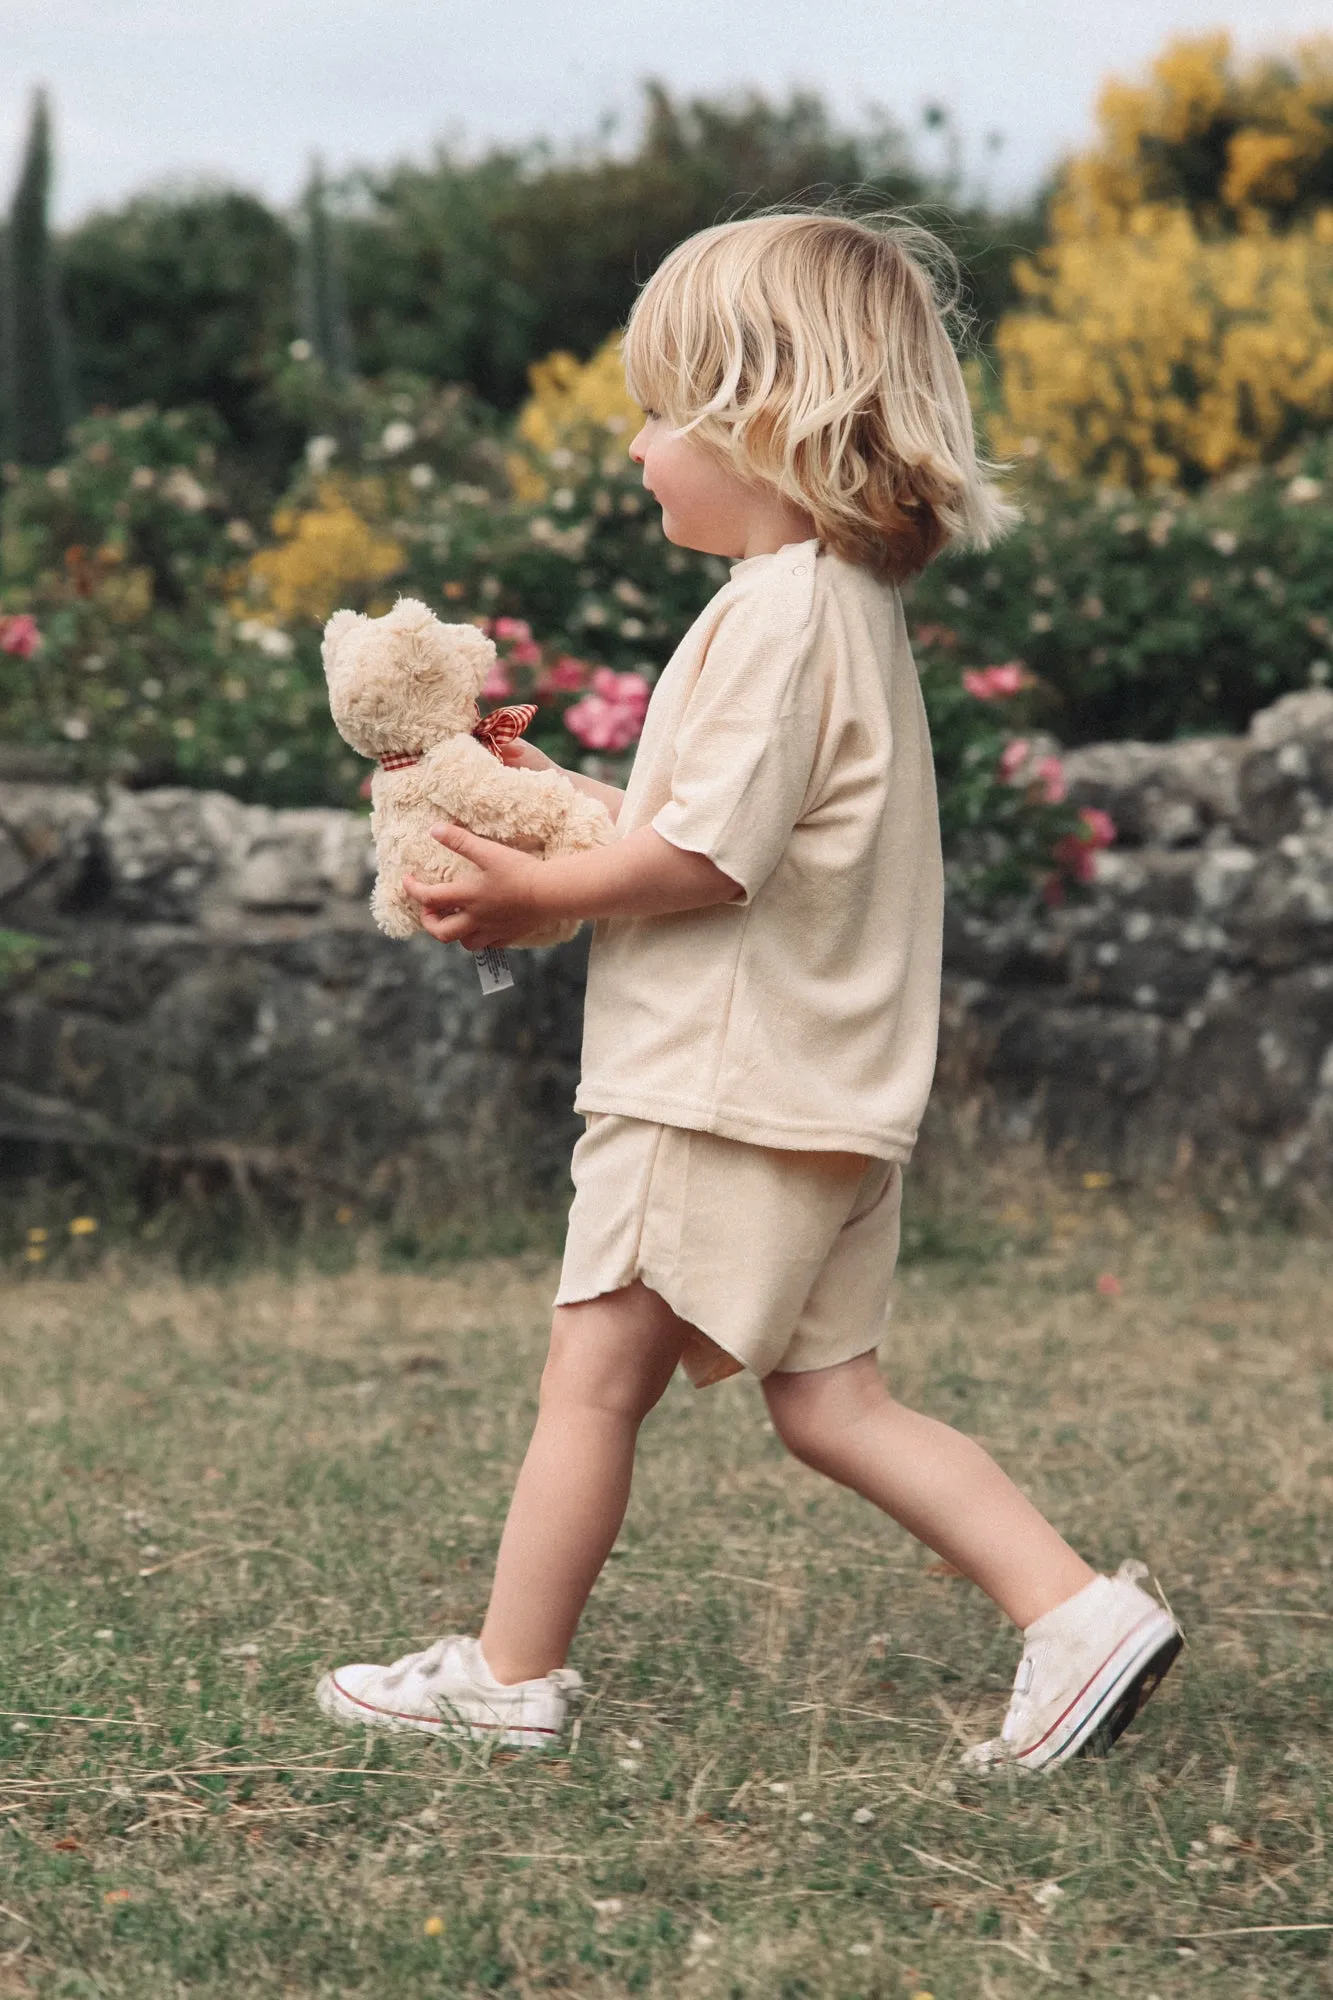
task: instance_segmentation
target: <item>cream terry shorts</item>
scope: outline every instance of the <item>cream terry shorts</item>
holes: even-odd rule
[[[877,1347],[884,1335],[899,1241],[902,1176],[898,1163],[850,1154],[779,1150],[612,1114],[594,1114],[573,1152],[571,1169],[575,1187],[556,1305],[575,1304],[643,1279],[695,1332],[681,1358],[688,1376],[700,1389],[747,1368],[761,1378],[773,1370],[803,1372],[832,1366]]]

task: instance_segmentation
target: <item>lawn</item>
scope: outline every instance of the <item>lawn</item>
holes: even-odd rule
[[[632,1509],[575,1647],[588,1694],[564,1754],[542,1757],[332,1729],[310,1698],[321,1668],[346,1658],[389,1658],[448,1629],[477,1629],[508,1493],[532,1420],[554,1270],[541,1255],[387,1273],[367,1246],[341,1270],[251,1268],[223,1283],[186,1282],[146,1263],[4,1280],[0,1329],[4,1597],[0,1700],[0,1995],[123,1996],[650,1996],[650,2000],[1007,2000],[1047,1992],[1298,2000],[1331,1992],[1332,1630],[1333,1344],[1327,1304],[1333,1254],[1318,1238],[1207,1230],[1189,1216],[1133,1219],[1101,1189],[1000,1211],[989,1234],[941,1240],[905,1267],[883,1363],[903,1397],[979,1435],[1097,1565],[1147,1561],[1189,1636],[1183,1659],[1109,1760],[1080,1760],[1047,1778],[961,1776],[957,1751],[999,1724],[1017,1655],[1015,1635],[983,1598],[867,1507],[785,1457],[746,1378],[698,1393],[679,1377],[646,1427]]]

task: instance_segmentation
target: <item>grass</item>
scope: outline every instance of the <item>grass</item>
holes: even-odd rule
[[[573,1656],[589,1687],[576,1738],[552,1759],[332,1730],[310,1700],[321,1667],[347,1657],[386,1657],[479,1621],[508,1494],[531,1425],[553,1273],[545,1253],[393,1271],[365,1253],[340,1272],[264,1268],[205,1284],[136,1263],[0,1280],[0,1488],[6,1562],[0,1677],[0,1996],[567,1996],[661,2000],[1009,2000],[1048,1992],[1298,2000],[1330,1992],[1333,1376],[1327,1297],[1333,1254],[1317,1238],[1207,1231],[1188,1218],[1131,1218],[1108,1189],[1059,1198],[1037,1215],[1031,1190],[977,1233],[920,1231],[882,1358],[900,1394],[982,1437],[1095,1563],[1145,1558],[1188,1631],[1188,1652],[1113,1756],[1035,1779],[962,1777],[955,1753],[999,1724],[1016,1658],[1015,1637],[988,1603],[864,1505],[784,1457],[747,1379],[697,1393],[679,1378],[648,1424],[624,1539],[594,1596]]]

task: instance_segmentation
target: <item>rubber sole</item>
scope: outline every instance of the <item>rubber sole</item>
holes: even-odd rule
[[[1076,1756],[1105,1757],[1148,1699],[1156,1690],[1183,1648],[1183,1638],[1177,1632],[1146,1664],[1120,1695],[1109,1712],[1094,1728],[1087,1738],[1072,1754]]]
[[[1183,1638],[1163,1611],[1125,1639],[1040,1740],[1015,1760],[1028,1770],[1050,1769],[1080,1755],[1105,1755],[1161,1681],[1181,1650]]]
[[[510,1724],[500,1719],[470,1719],[456,1714],[428,1717],[408,1712],[382,1709],[343,1689],[332,1672],[323,1676],[315,1689],[316,1700],[323,1713],[346,1727],[372,1727],[481,1741],[491,1741],[506,1749],[551,1749],[558,1741],[561,1729],[530,1725]]]

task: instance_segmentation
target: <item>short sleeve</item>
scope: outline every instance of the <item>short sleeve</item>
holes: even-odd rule
[[[812,615],[812,580],[806,571],[794,570],[728,607],[712,637],[677,732],[670,799],[652,818],[654,830],[676,847],[704,855],[744,890],[739,903],[749,903],[781,859],[805,805],[819,749],[825,702]]]

